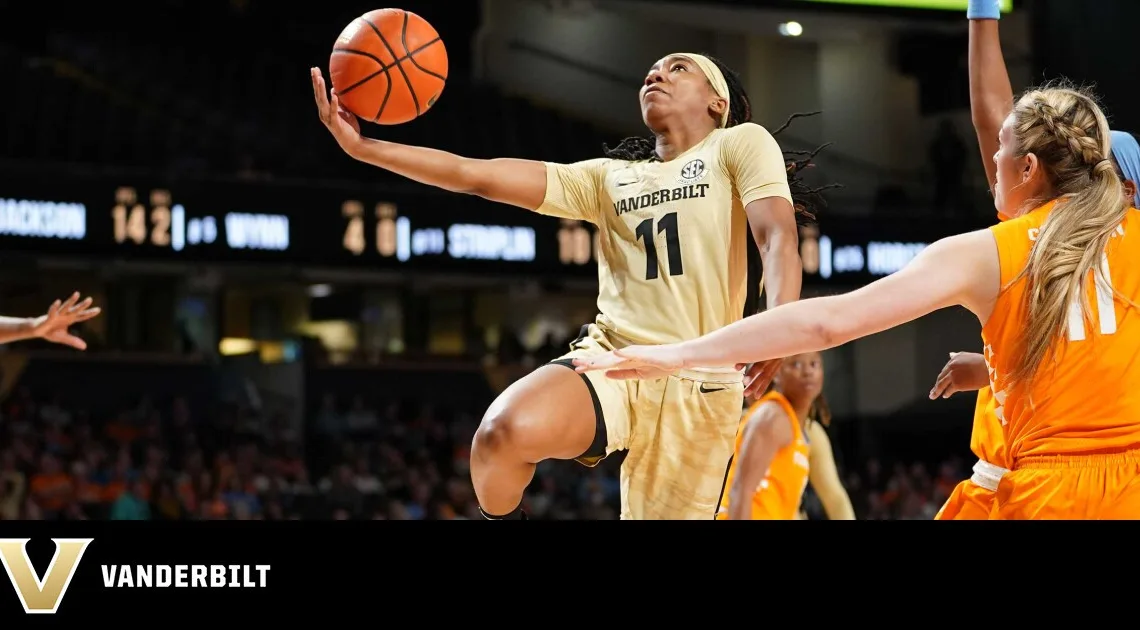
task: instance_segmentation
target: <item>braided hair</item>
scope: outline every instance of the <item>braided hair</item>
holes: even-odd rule
[[[824,190],[840,187],[837,183],[813,188],[804,182],[801,175],[803,171],[814,166],[813,159],[828,143],[809,151],[784,151],[789,184],[797,221],[802,225],[816,220],[814,210],[826,204],[821,194]],[[751,103],[739,75],[720,60],[708,55],[704,55],[718,67],[724,76],[729,94],[729,112],[726,128],[752,121]],[[661,161],[656,152],[656,137],[628,137],[612,148],[603,143],[604,156],[611,159],[626,161]],[[819,111],[806,113],[795,113],[771,135],[776,136],[787,128],[794,119],[818,115]]]

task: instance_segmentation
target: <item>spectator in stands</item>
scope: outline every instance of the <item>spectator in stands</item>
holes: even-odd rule
[[[111,520],[149,520],[151,515],[148,503],[145,499],[146,493],[146,488],[142,478],[135,478],[130,481],[125,491],[121,493],[112,505],[110,516]]]

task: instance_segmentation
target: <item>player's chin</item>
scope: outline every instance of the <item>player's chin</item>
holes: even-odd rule
[[[651,129],[659,128],[669,116],[670,112],[669,108],[654,97],[654,92],[646,96],[650,97],[642,100],[642,116],[644,124]]]

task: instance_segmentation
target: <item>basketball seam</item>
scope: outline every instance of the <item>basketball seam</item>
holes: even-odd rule
[[[440,79],[446,82],[446,77],[422,67],[416,61],[414,57],[415,54],[421,51],[429,45],[441,40],[438,36],[436,39],[415,51],[408,54],[407,59],[418,69],[422,72]],[[406,51],[408,48],[406,38],[407,25],[408,23],[406,18],[401,34],[401,43]]]
[[[392,89],[392,85],[389,68],[377,57],[369,53],[353,49],[338,49],[334,47],[334,53],[339,52],[362,55],[372,59],[378,63],[381,67],[380,71],[367,78],[371,78],[382,72],[386,75],[386,90],[378,111],[376,115],[372,118],[372,122],[376,122],[379,118],[386,106],[391,94]],[[362,18],[357,18],[369,25],[392,55],[394,59],[395,55],[387,45],[379,31],[369,21]],[[357,87],[356,84],[350,87]]]
[[[417,117],[420,113],[420,108],[418,98],[407,74],[400,65],[396,65],[396,68],[404,79],[413,100],[416,109]],[[397,55],[378,28],[368,19],[360,18],[371,28],[394,59],[398,56]],[[387,102],[387,97],[380,110],[376,116],[378,120]],[[404,12],[404,27],[406,28],[408,17],[407,12]],[[389,93],[391,89],[391,79],[388,74]]]
[[[427,74],[446,80],[446,78],[419,66],[414,60],[412,56],[425,50],[436,43],[441,41],[441,37],[437,37],[414,50],[409,52],[406,56],[402,57],[391,64],[385,64],[378,58],[368,53],[354,49],[342,48],[334,48],[333,53],[359,54],[366,56],[374,60],[380,65],[380,69],[368,75],[357,82],[349,86],[338,92],[338,95],[343,95],[360,86],[405,60],[411,60],[419,68]]]

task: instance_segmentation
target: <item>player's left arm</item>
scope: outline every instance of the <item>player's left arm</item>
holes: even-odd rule
[[[996,239],[990,230],[981,230],[942,239],[926,248],[900,271],[850,293],[797,301],[751,316],[699,338],[677,344],[670,349],[671,360],[687,366],[738,364],[772,359],[810,351],[822,351],[914,320],[935,310],[956,305],[965,306],[983,321],[988,317],[999,292],[1001,275]]]
[[[851,500],[842,483],[838,472],[828,434],[819,422],[811,422],[808,429],[811,445],[809,453],[810,464],[809,481],[822,504],[829,520],[856,520]]]
[[[742,202],[753,237],[758,247],[763,265],[768,308],[799,300],[801,285],[801,262],[798,249],[798,231],[783,152],[774,138],[765,128],[754,123],[744,123],[728,130],[722,146],[723,160]]]

